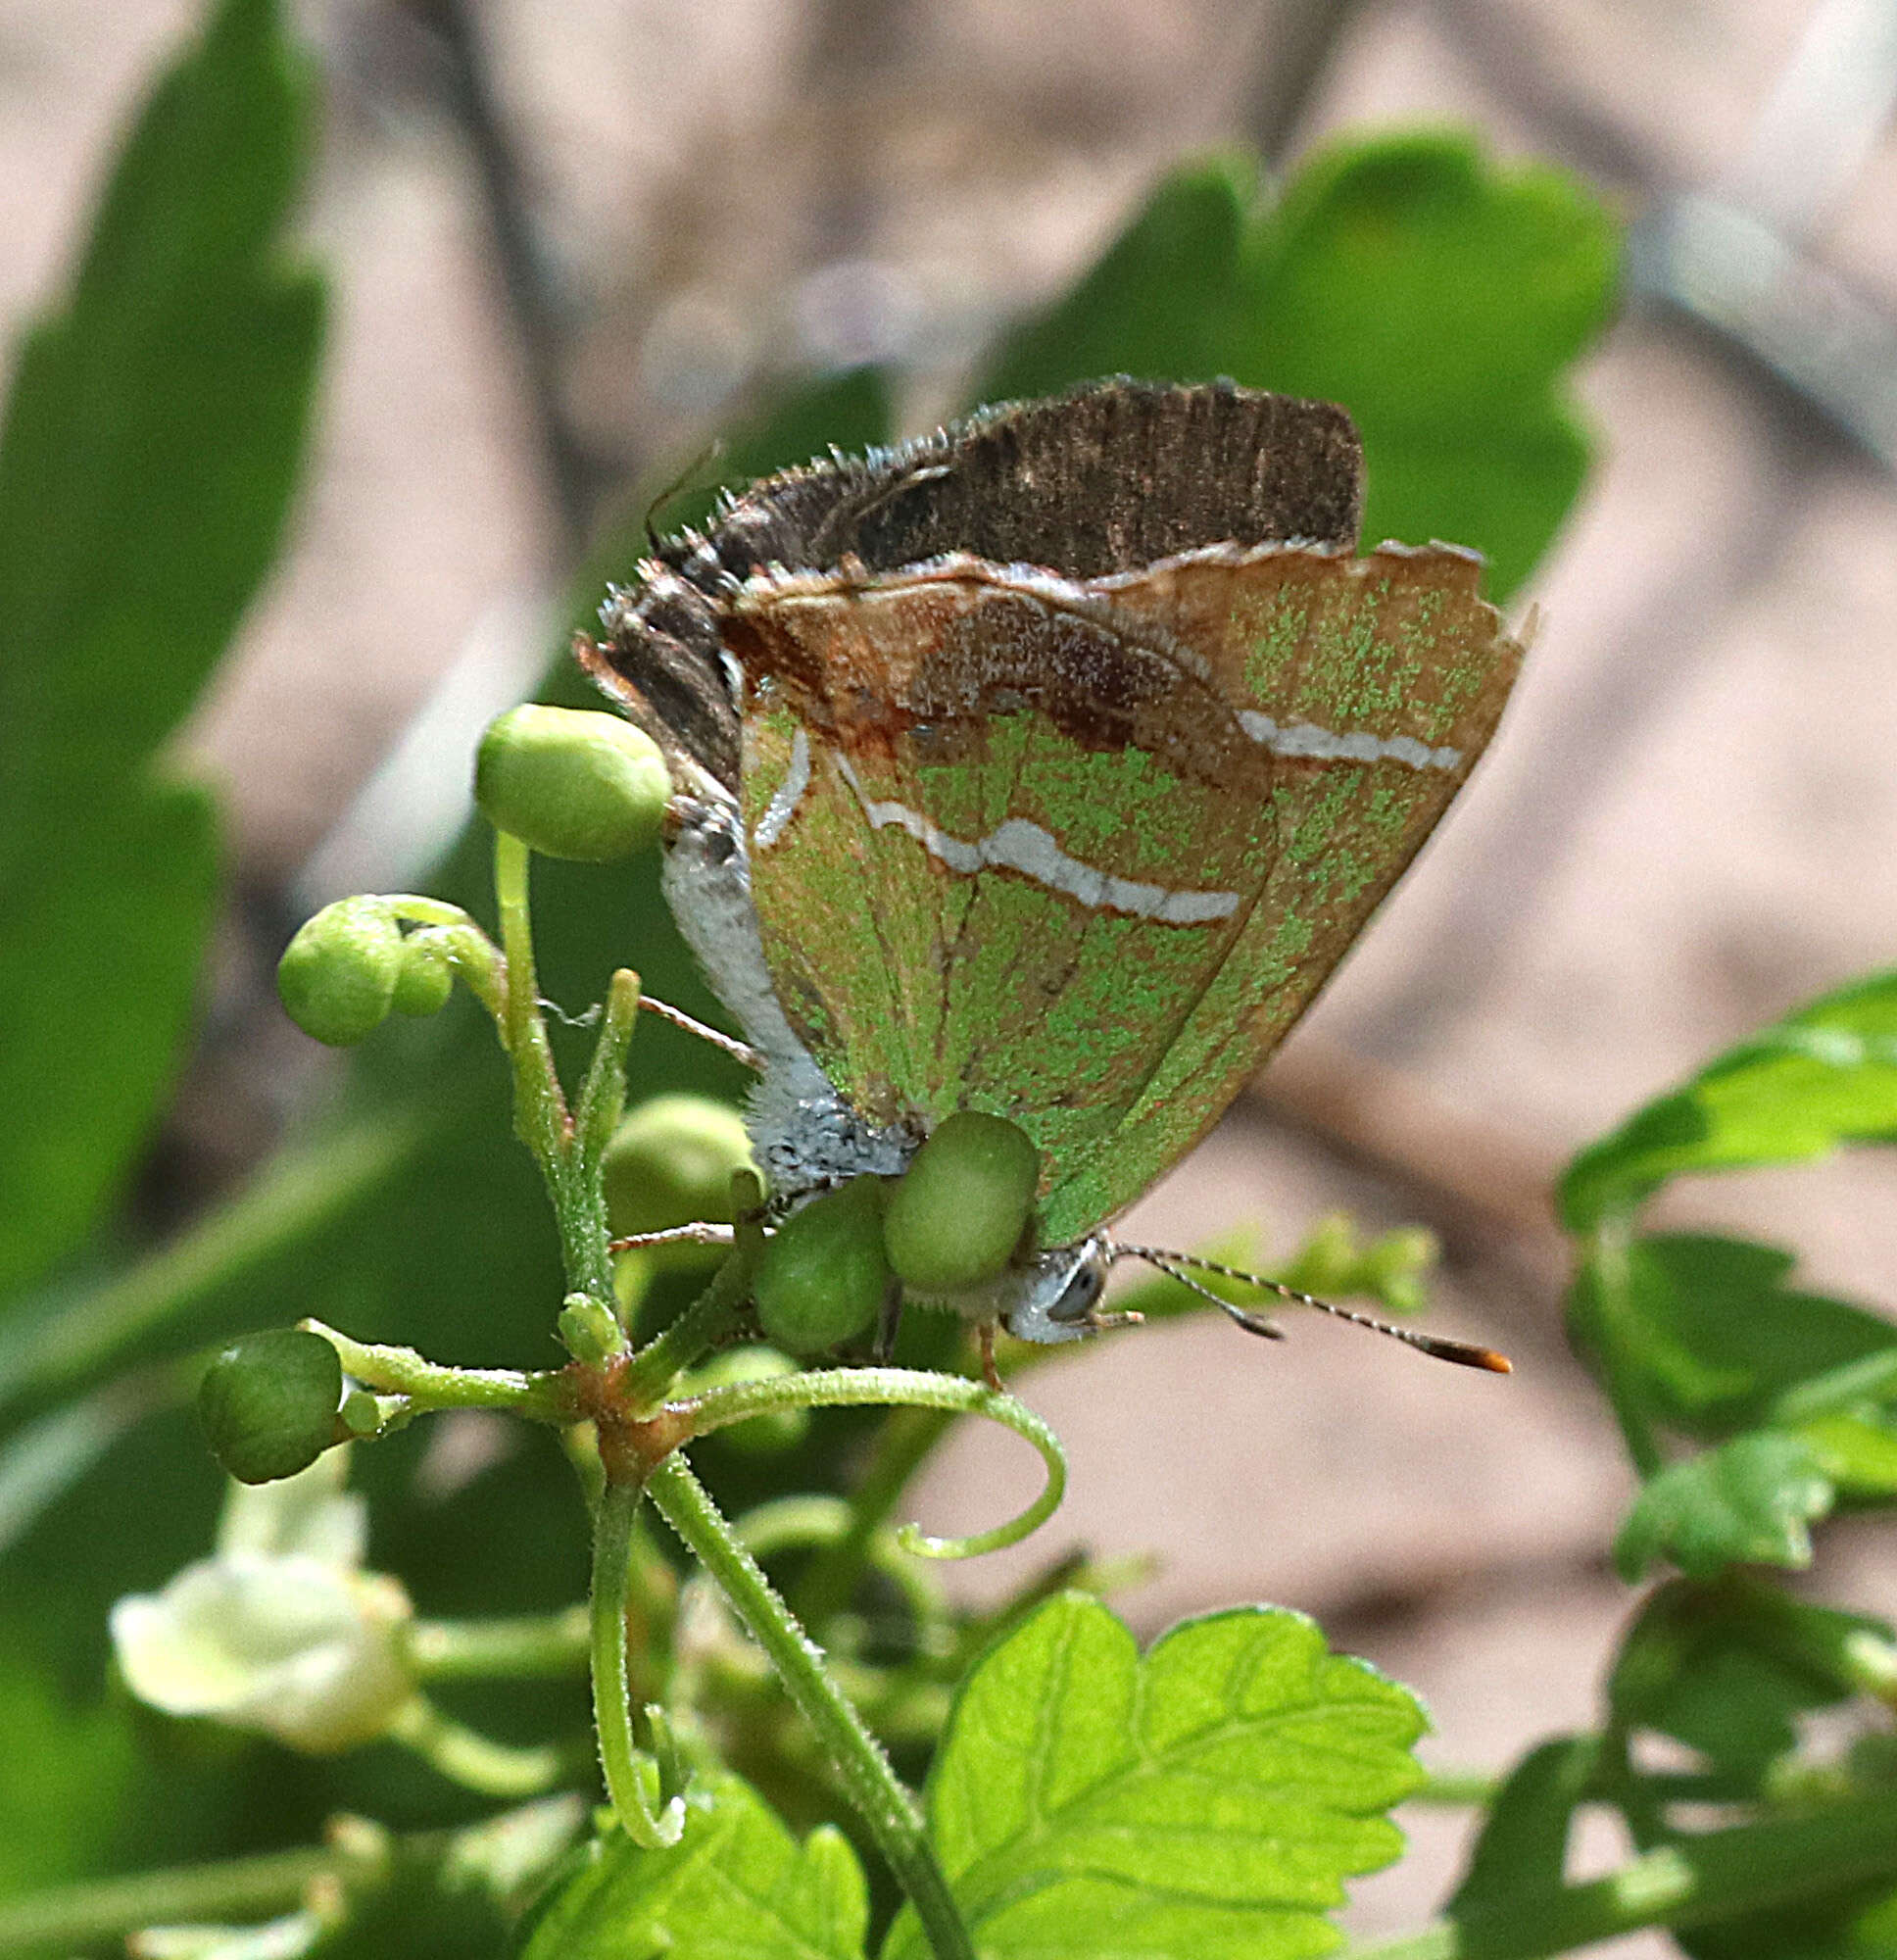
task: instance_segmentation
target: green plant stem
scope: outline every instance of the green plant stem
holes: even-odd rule
[[[727,1601],[769,1658],[787,1692],[814,1731],[851,1802],[859,1813],[916,1911],[937,1960],[974,1960],[972,1943],[930,1845],[915,1799],[896,1776],[881,1746],[826,1671],[820,1654],[680,1456],[674,1453],[655,1471],[648,1486],[655,1503],[724,1594]]]
[[[660,1848],[677,1842],[684,1825],[682,1798],[671,1795],[656,1813],[650,1800],[657,1786],[652,1764],[638,1748],[632,1730],[632,1689],[628,1660],[626,1603],[634,1546],[634,1530],[643,1492],[633,1483],[608,1483],[595,1513],[595,1542],[591,1604],[591,1659],[597,1735],[604,1777],[614,1811],[630,1837],[644,1848]]]
[[[1461,1919],[1444,1920],[1414,1936],[1352,1949],[1345,1960],[1532,1960],[1656,1926],[1686,1930],[1798,1902],[1859,1883],[1897,1876],[1897,1792],[1884,1792],[1780,1820],[1738,1826],[1661,1846],[1601,1879],[1529,1895]]]
[[[850,1499],[850,1529],[814,1555],[794,1594],[794,1607],[806,1625],[821,1631],[852,1598],[870,1560],[871,1548],[917,1470],[948,1433],[955,1418],[953,1412],[910,1407],[893,1411],[879,1429],[868,1462]]]
[[[966,1377],[889,1367],[851,1367],[800,1373],[710,1390],[690,1404],[694,1433],[703,1434],[754,1415],[794,1408],[894,1404],[984,1416],[1013,1430],[1041,1453],[1046,1475],[1042,1494],[1016,1517],[987,1532],[959,1538],[936,1538],[906,1524],[896,1534],[899,1546],[914,1555],[955,1560],[1003,1548],[1032,1534],[1057,1507],[1065,1491],[1066,1463],[1059,1440],[1041,1418],[1013,1397]]]
[[[144,1927],[158,1924],[239,1923],[268,1918],[297,1908],[312,1883],[346,1871],[349,1860],[331,1849],[312,1847],[85,1883],[0,1902],[0,1955],[38,1954],[87,1947]]]
[[[563,1426],[576,1418],[572,1381],[563,1369],[534,1372],[493,1369],[467,1369],[432,1363],[408,1347],[358,1343],[321,1322],[308,1318],[299,1325],[321,1336],[335,1348],[345,1372],[367,1388],[407,1398],[410,1414],[463,1408],[493,1409]]]
[[[569,1142],[570,1124],[539,1001],[529,904],[531,854],[528,845],[506,832],[496,831],[495,883],[506,967],[505,1044],[513,1069],[515,1129],[543,1168],[559,1203],[559,1172]]]
[[[754,1272],[763,1245],[761,1229],[754,1222],[740,1222],[731,1250],[706,1287],[679,1316],[633,1356],[622,1380],[622,1391],[633,1409],[648,1407],[659,1402],[680,1374],[696,1364],[726,1334],[734,1329],[750,1298]]]
[[[392,1739],[413,1750],[447,1779],[481,1794],[507,1800],[517,1800],[548,1793],[574,1768],[565,1753],[555,1745],[513,1746],[484,1736],[452,1719],[419,1694],[404,1707],[388,1732]]]
[[[418,1679],[428,1682],[479,1680],[563,1678],[585,1671],[590,1653],[589,1613],[579,1606],[555,1614],[473,1620],[415,1622],[410,1630],[407,1653]]]

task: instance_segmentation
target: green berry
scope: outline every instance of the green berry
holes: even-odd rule
[[[336,1349],[318,1335],[301,1330],[278,1329],[243,1337],[219,1354],[203,1377],[198,1394],[198,1413],[215,1457],[231,1476],[246,1484],[260,1484],[289,1477],[304,1469],[336,1441],[337,1416],[342,1396],[342,1372]]]
[[[454,972],[449,956],[437,939],[425,932],[405,939],[392,1001],[394,1012],[417,1018],[433,1015],[446,1005],[453,990]]]
[[[350,898],[324,907],[302,926],[282,956],[277,970],[278,994],[289,1016],[309,1035],[330,1046],[352,1046],[365,1039],[389,1015],[406,955],[403,937],[392,913],[379,899]]]
[[[751,1147],[741,1114],[730,1105],[693,1095],[673,1094],[651,1099],[625,1116],[604,1153],[603,1168],[608,1223],[614,1237],[663,1230],[697,1221],[730,1223],[732,1216],[731,1181],[734,1172],[751,1166]],[[666,1270],[702,1270],[723,1257],[720,1249],[682,1246],[653,1249],[646,1254]]]
[[[1019,1248],[1033,1214],[1040,1170],[1038,1153],[1025,1133],[1006,1119],[975,1111],[958,1111],[946,1118],[922,1145],[889,1200],[885,1229],[888,1259],[906,1287],[923,1297],[958,1294],[983,1286],[1002,1273]]]
[[[544,856],[604,863],[631,856],[656,842],[672,787],[660,750],[644,732],[608,713],[526,704],[498,717],[484,733],[475,762],[475,800],[495,827],[514,835]]]
[[[716,1355],[686,1379],[685,1390],[696,1396],[722,1387],[778,1379],[800,1371],[792,1358],[769,1346],[750,1345],[728,1349]],[[775,1454],[799,1445],[809,1427],[809,1409],[803,1407],[791,1407],[765,1413],[715,1432],[720,1441],[747,1454]]]
[[[890,1289],[892,1276],[884,1246],[885,1188],[882,1179],[866,1174],[808,1202],[785,1221],[767,1242],[753,1287],[761,1329],[774,1346],[796,1355],[822,1351],[861,1334],[874,1322]]]

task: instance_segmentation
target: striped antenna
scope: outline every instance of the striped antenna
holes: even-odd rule
[[[1513,1372],[1509,1358],[1486,1347],[1430,1335],[1345,1308],[1265,1277],[1196,1255],[1114,1242],[1113,1255],[1138,1258],[1220,1306],[1244,1331],[1267,1338],[1283,1339],[1282,1330],[1261,1315],[1230,1302],[1187,1276],[1184,1266],[1240,1281],[1350,1323],[1386,1335],[1428,1355],[1459,1365],[1501,1374]]]

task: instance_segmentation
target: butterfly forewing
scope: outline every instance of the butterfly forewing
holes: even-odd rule
[[[1132,1108],[1242,930],[1275,857],[1269,757],[1245,735],[1228,702],[1135,620],[1115,618],[1077,586],[962,561],[909,576],[773,580],[739,599],[734,636],[751,687],[744,780],[753,896],[773,979],[795,1026],[851,1104],[885,1122],[912,1115],[925,1128],[956,1107],[1007,1113],[1033,1136],[1050,1169],[1092,1153]]]
[[[1212,982],[1192,1007],[1138,1102],[1093,1152],[1064,1162],[1043,1210],[1051,1243],[1077,1237],[1129,1203],[1201,1137],[1302,1013],[1449,805],[1493,732],[1522,655],[1479,593],[1480,562],[1459,551],[1385,548],[1360,561],[1313,550],[1213,548],[1100,586],[1117,610],[1187,642],[1204,659],[1252,740],[1271,757],[1271,809],[1279,848],[1255,906]]]

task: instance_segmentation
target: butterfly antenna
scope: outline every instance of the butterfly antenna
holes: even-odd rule
[[[1116,1246],[1115,1251],[1140,1258],[1179,1284],[1217,1306],[1246,1332],[1268,1339],[1281,1340],[1285,1338],[1283,1330],[1264,1316],[1247,1310],[1224,1298],[1170,1262],[1166,1255],[1158,1255],[1150,1249]]]
[[[709,466],[723,457],[725,446],[723,438],[713,438],[692,458],[678,473],[655,495],[644,515],[643,525],[652,556],[656,558],[661,554],[663,542],[656,527],[664,509],[687,493]]]
[[[1245,1331],[1282,1339],[1281,1332],[1263,1317],[1232,1303],[1188,1278],[1180,1267],[1189,1266],[1247,1284],[1358,1326],[1386,1335],[1430,1356],[1455,1364],[1495,1373],[1512,1373],[1512,1364],[1505,1355],[1480,1345],[1430,1335],[1340,1306],[1263,1276],[1192,1254],[1166,1251],[1144,1247],[1115,1244],[1115,1255],[1137,1257],[1216,1303]]]

